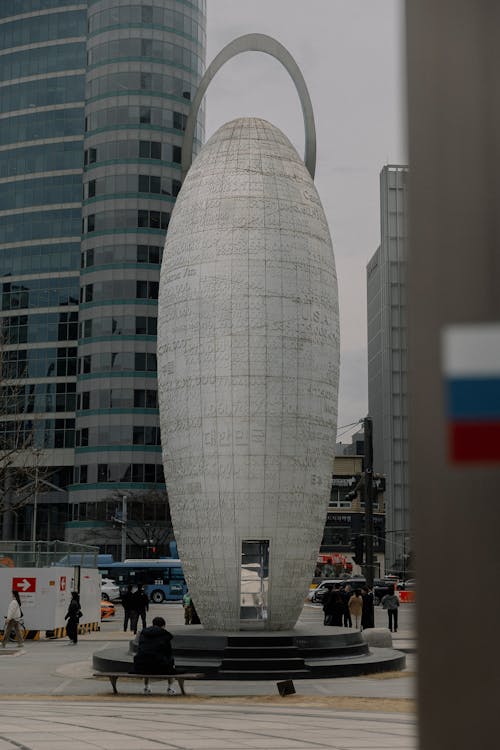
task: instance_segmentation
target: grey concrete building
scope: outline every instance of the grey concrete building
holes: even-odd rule
[[[37,536],[99,543],[103,551],[118,551],[107,524],[114,509],[101,501],[114,491],[128,495],[164,487],[157,404],[156,367],[156,328],[159,269],[168,223],[181,180],[181,144],[190,103],[205,67],[205,0],[9,0],[0,7],[1,134],[0,139],[0,266],[5,279],[1,289],[1,312],[4,335],[3,374],[21,381],[21,405],[26,431],[33,430],[48,477],[62,492],[40,493]],[[18,513],[17,524],[6,524],[3,533],[29,539],[32,527],[30,505]],[[202,142],[204,116],[200,111],[194,149]],[[12,421],[7,414],[1,428],[5,436]]]
[[[368,385],[369,413],[373,420],[374,471],[386,476],[386,549],[387,569],[394,567],[404,569],[402,557],[410,552],[410,525],[408,495],[407,421],[407,337],[405,288],[407,247],[407,166],[389,165],[383,168],[380,174],[381,242],[367,266]]]

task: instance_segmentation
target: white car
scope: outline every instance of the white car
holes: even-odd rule
[[[307,599],[312,602],[317,603],[325,594],[325,592],[329,591],[333,588],[334,584],[341,584],[345,582],[341,579],[325,579],[319,583],[317,587],[313,589],[310,589],[307,595]],[[320,595],[318,600],[317,596],[318,592]]]
[[[101,596],[102,600],[109,601],[120,599],[120,589],[116,582],[111,579],[102,578],[101,583]]]

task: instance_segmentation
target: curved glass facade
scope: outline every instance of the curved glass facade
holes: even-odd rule
[[[180,188],[181,145],[189,107],[205,66],[206,0],[7,0],[0,4],[0,213],[0,312],[4,350],[1,365],[3,376],[19,380],[16,408],[21,434],[32,435],[39,447],[51,449],[51,475],[68,490],[68,517],[78,522],[84,510],[97,505],[115,489],[141,490],[163,486],[156,378],[157,296],[162,251],[172,208]],[[77,524],[68,524],[66,539],[95,542],[78,537]],[[0,434],[9,441],[13,422],[0,423]],[[203,141],[203,112],[197,125],[196,142]],[[62,495],[48,492],[43,498],[61,504]],[[61,538],[61,529],[50,529],[50,536]],[[42,512],[38,537],[44,537]],[[28,518],[24,538],[30,536]]]
[[[157,405],[156,321],[160,262],[172,208],[180,188],[182,140],[190,103],[205,67],[205,1],[151,0],[119,4],[112,0],[89,3],[88,23],[83,198],[82,245],[76,426],[75,481],[70,493],[74,521],[81,519],[80,509],[113,493],[161,487],[164,482]],[[203,137],[203,117],[199,120],[197,137]]]
[[[86,8],[83,2],[64,3],[59,0],[9,0],[0,4],[0,132],[0,319],[2,329],[2,376],[15,382],[15,401],[11,407],[14,417],[0,424],[1,444],[8,445],[19,439],[32,440],[38,448],[50,450],[50,467],[42,469],[52,482],[62,482],[65,490],[74,461],[79,281],[79,255],[81,231],[86,45]],[[48,491],[41,502],[36,533],[40,539],[50,534],[62,539],[64,520],[68,513],[55,513],[58,521],[55,527],[49,506],[65,507],[69,495]],[[3,537],[30,536],[31,508],[27,507],[4,519]]]

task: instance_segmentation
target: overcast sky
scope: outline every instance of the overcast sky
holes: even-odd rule
[[[380,242],[379,191],[379,171],[386,164],[407,163],[404,111],[403,24],[403,0],[207,0],[208,30],[207,65],[230,40],[243,34],[257,32],[273,36],[284,45],[296,60],[306,80],[314,109],[318,141],[316,183],[330,226],[336,260],[339,285],[341,340],[341,370],[338,425],[343,426],[364,417],[367,411],[366,304],[366,264]],[[294,85],[280,64],[267,54],[245,53],[225,64],[207,91],[206,137],[232,118],[243,116],[263,117],[282,129],[302,156],[304,148],[303,119]],[[348,442],[349,433],[340,438]]]

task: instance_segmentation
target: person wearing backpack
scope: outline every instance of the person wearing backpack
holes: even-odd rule
[[[399,599],[394,590],[394,586],[389,586],[389,593],[384,596],[381,601],[383,609],[387,610],[388,616],[388,624],[390,632],[397,632],[398,628],[398,615]]]
[[[21,627],[21,623],[23,616],[19,594],[18,592],[13,590],[12,593],[12,599],[9,605],[7,613],[2,643],[2,647],[5,648],[11,633],[14,630],[18,640],[17,647],[20,648],[24,646],[24,637]]]

